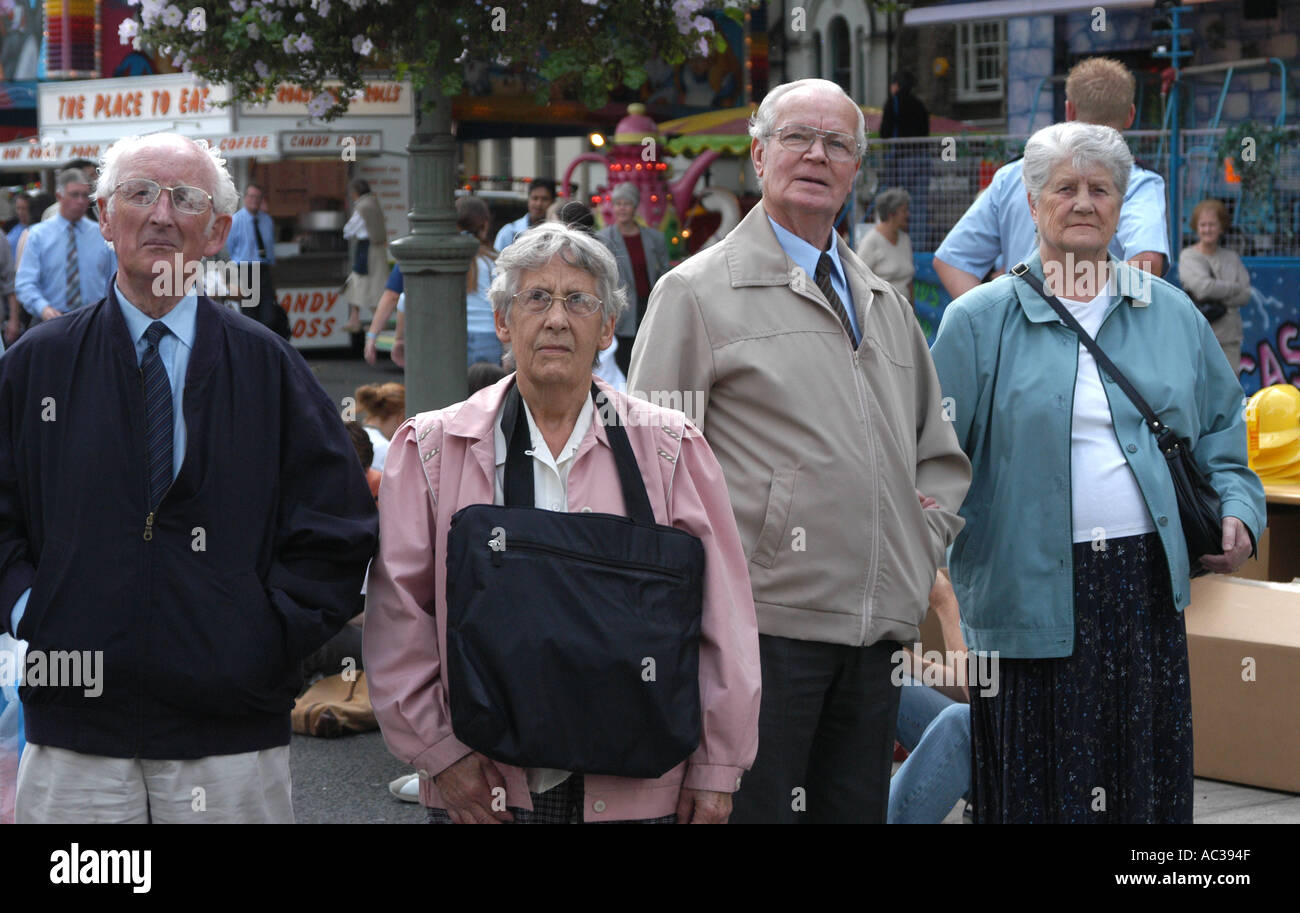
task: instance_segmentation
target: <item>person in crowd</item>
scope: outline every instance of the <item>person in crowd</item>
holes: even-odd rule
[[[933,266],[949,295],[955,298],[975,287],[994,268],[1004,271],[1030,256],[1037,242],[1022,180],[1023,158],[1000,167],[986,191],[980,195],[944,239],[934,256]],[[1127,184],[1121,219],[1110,249],[1117,256],[1160,277],[1167,269],[1169,248],[1166,215],[1166,192],[1163,177],[1135,162]],[[1134,76],[1122,63],[1105,57],[1088,58],[1073,66],[1066,79],[1065,119],[1126,130],[1132,125],[1136,113]]]
[[[256,303],[242,311],[285,338],[290,338],[291,330],[287,313],[279,303],[274,286],[273,267],[275,263],[275,233],[272,217],[263,207],[265,192],[263,187],[255,183],[248,183],[243,200],[244,205],[234,214],[227,243],[229,257],[234,262],[252,264],[256,272]],[[244,290],[247,295],[252,290]]]
[[[399,265],[394,265],[389,273],[383,294],[379,298],[375,314],[367,331],[363,353],[366,362],[372,366],[376,364],[378,353],[376,346],[378,334],[386,328],[404,292],[404,279]],[[390,357],[399,367],[404,365],[404,343],[400,352],[396,339]],[[399,324],[402,317],[399,313]]]
[[[884,169],[881,185],[885,187],[902,186],[916,202],[916,223],[924,238],[931,157],[934,147],[918,138],[930,137],[930,115],[924,103],[913,93],[915,78],[909,71],[898,71],[891,76],[888,97],[882,106],[879,136],[893,141],[886,146]]]
[[[98,225],[86,216],[90,201],[90,184],[84,173],[74,168],[61,171],[57,178],[58,217],[30,227],[16,283],[17,298],[34,320],[51,320],[101,300],[107,293],[109,281],[116,267],[114,255],[100,233]]]
[[[399,383],[390,382],[381,384],[369,384],[358,387],[354,394],[356,404],[365,415],[363,424],[372,444],[374,452],[372,463],[375,469],[383,472],[390,443],[396,430],[406,418],[405,399],[405,386]]]
[[[1250,275],[1236,251],[1221,246],[1221,238],[1230,225],[1226,206],[1219,200],[1210,198],[1199,202],[1192,212],[1192,223],[1198,235],[1198,243],[1183,249],[1178,265],[1179,280],[1185,291],[1209,322],[1235,375],[1239,372],[1242,352],[1243,328],[1240,308],[1250,301]]]
[[[956,513],[969,481],[969,465],[944,417],[940,389],[924,336],[906,299],[864,265],[832,229],[852,186],[865,142],[864,114],[836,83],[805,78],[770,90],[751,122],[751,159],[762,184],[763,198],[724,240],[686,260],[657,283],[632,356],[629,389],[685,397],[724,469],[751,575],[759,623],[763,692],[759,754],[736,800],[736,822],[884,822],[899,693],[890,680],[895,641],[914,639],[944,550],[962,524]],[[935,499],[935,507],[921,508],[917,490]]]
[[[377,504],[379,484],[382,478],[382,473],[373,467],[374,459],[374,448],[367,430],[359,421],[345,421],[345,426],[366,475],[367,483]]]
[[[357,241],[357,251],[348,283],[350,292],[349,319],[343,330],[348,333],[361,332],[360,317],[362,310],[375,304],[383,293],[388,261],[387,230],[381,203],[372,192],[368,181],[356,177],[349,184],[349,197],[353,204],[353,214],[345,228],[344,236]]]
[[[973,482],[961,514],[968,522],[952,547],[950,569],[968,647],[1001,657],[997,694],[971,694],[975,818],[982,822],[1192,822],[1193,788],[1192,721],[1183,609],[1189,604],[1191,565],[1166,459],[1136,406],[1024,278],[1009,274],[971,291],[946,308],[933,351],[955,431],[973,464]],[[1041,129],[1026,143],[1022,174],[1039,238],[1038,251],[1025,261],[1027,271],[1056,296],[1189,450],[1221,498],[1222,554],[1198,557],[1199,569],[1229,574],[1249,556],[1266,520],[1262,486],[1248,467],[1241,391],[1209,326],[1178,289],[1110,255],[1133,160],[1119,131],[1076,121]]]
[[[468,366],[468,389],[470,396],[484,388],[492,385],[506,376],[506,372],[499,363],[477,362]]]
[[[16,259],[18,241],[22,234],[35,220],[32,215],[31,206],[32,198],[25,192],[16,193],[13,199],[15,214],[15,221],[8,231],[7,236],[10,246],[11,255]]]
[[[556,210],[554,220],[575,228],[591,233],[595,233],[595,216],[593,212],[586,204],[579,200],[569,200],[565,201],[556,201],[562,203]]]
[[[621,371],[627,372],[637,330],[643,320],[651,291],[659,279],[670,268],[666,243],[662,234],[639,224],[636,218],[641,195],[634,184],[625,182],[618,185],[611,194],[615,221],[595,234],[608,247],[618,263],[620,280],[629,298],[629,306],[621,318],[615,334],[619,343],[615,358]]]
[[[907,231],[910,212],[910,196],[902,187],[892,187],[877,195],[874,206],[875,220],[874,229],[867,232],[857,249],[857,254],[872,271],[895,287],[910,302],[914,301],[912,283],[915,270],[911,241]]]
[[[466,276],[467,354],[467,365],[480,361],[499,363],[502,351],[493,326],[492,308],[487,296],[492,280],[492,268],[498,254],[487,242],[491,219],[490,209],[482,198],[474,196],[463,196],[456,199],[457,222],[458,228],[478,241],[479,245]]]
[[[28,740],[18,778],[17,819],[26,823],[292,822],[289,714],[298,690],[298,664],[359,611],[363,573],[377,541],[376,511],[335,407],[296,351],[271,333],[184,287],[155,281],[179,253],[184,278],[223,247],[239,198],[221,156],[203,142],[165,133],[118,140],[106,151],[97,190],[101,235],[115,247],[119,268],[104,297],[49,326],[36,326],[0,359],[0,512],[8,519],[0,533],[0,623],[34,652],[77,651],[102,658],[103,675],[92,689],[66,680],[23,688]]]
[[[528,193],[528,212],[518,219],[503,226],[495,236],[494,247],[498,252],[502,252],[519,236],[533,226],[545,222],[548,209],[556,199],[556,180],[539,177],[530,182]]]
[[[501,254],[491,293],[498,334],[518,356],[518,371],[460,404],[407,421],[395,435],[381,489],[381,546],[370,577],[365,646],[371,700],[390,751],[420,771],[420,801],[429,807],[430,821],[444,823],[611,821],[725,823],[733,794],[756,749],[759,679],[755,622],[744,557],[720,467],[704,439],[682,414],[613,392],[590,371],[600,348],[609,345],[624,301],[613,256],[589,234],[554,223],[533,228]],[[538,508],[627,515],[615,459],[593,399],[593,383],[611,402],[628,437],[657,521],[700,538],[705,558],[698,670],[702,731],[698,748],[667,774],[651,780],[513,767],[470,750],[453,732],[447,693],[458,686],[447,666],[447,538],[452,515],[470,504],[502,504],[507,448],[502,412],[509,402],[525,410]],[[505,789],[504,810],[492,802],[497,787]],[[593,681],[592,701],[602,694]]]

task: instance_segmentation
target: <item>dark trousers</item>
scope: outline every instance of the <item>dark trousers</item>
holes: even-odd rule
[[[759,635],[762,687],[757,758],[735,797],[731,823],[885,823],[899,696],[898,688],[891,682],[892,656],[900,647],[893,641],[858,647]]]

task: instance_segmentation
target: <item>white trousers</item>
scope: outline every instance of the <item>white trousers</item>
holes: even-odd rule
[[[91,755],[29,743],[23,751],[18,774],[15,823],[85,824],[120,823],[294,823],[288,746],[237,754],[211,756],[193,760],[162,760],[119,758]]]

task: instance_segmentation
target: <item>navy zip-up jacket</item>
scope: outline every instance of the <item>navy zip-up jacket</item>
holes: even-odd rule
[[[41,685],[22,688],[28,742],[91,754],[162,759],[185,759],[266,749],[290,742],[290,710],[299,687],[298,664],[361,610],[363,574],[377,543],[377,515],[362,469],[336,409],[296,350],[260,324],[200,296],[183,400],[187,442],[182,468],[151,519],[149,515],[143,379],[111,282],[108,297],[97,304],[35,327],[0,358],[0,617],[8,628],[10,608],[26,587],[33,589],[16,633],[34,651],[102,651],[100,694],[89,697],[83,687]]]

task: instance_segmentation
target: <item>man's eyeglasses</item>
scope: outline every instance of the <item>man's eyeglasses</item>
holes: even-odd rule
[[[131,179],[118,184],[113,191],[128,204],[141,207],[147,207],[153,205],[163,189],[170,191],[173,207],[178,211],[189,214],[203,214],[212,205],[213,197],[202,189],[185,185],[165,188],[156,182],[148,179]]]
[[[565,297],[553,296],[543,289],[531,288],[517,293],[513,296],[527,313],[538,314],[547,312],[557,298],[562,301],[569,314],[576,317],[584,317],[593,314],[601,307],[603,302],[596,296],[581,292],[573,293]]]
[[[794,124],[782,127],[772,132],[782,146],[795,152],[804,153],[808,151],[819,136],[822,140],[823,146],[828,158],[834,161],[843,162],[854,160],[858,157],[858,143],[854,137],[843,133],[819,130],[810,126]]]

